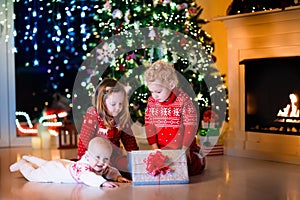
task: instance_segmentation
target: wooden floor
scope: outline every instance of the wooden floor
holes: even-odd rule
[[[185,200],[193,199],[198,200],[288,200],[296,200],[300,199],[300,166],[280,163],[227,156],[213,156],[207,157],[207,167],[204,173],[190,178],[190,184],[180,185],[140,186],[133,186],[130,184],[121,184],[121,187],[109,189],[105,188],[96,188],[90,187],[80,184],[67,184],[37,183],[29,182],[24,179],[19,172],[13,173],[9,172],[9,166],[24,154],[30,154],[48,159],[65,158],[76,158],[76,149],[70,150],[59,150],[55,149],[43,150],[36,150],[29,148],[0,148],[0,200],[20,199],[33,200],[38,199],[45,200],[50,199],[57,200],[64,199],[68,200],[73,199],[82,199],[86,200],[93,199],[107,199],[112,200],[116,199],[141,200],[157,200],[161,199],[166,200],[172,199]]]

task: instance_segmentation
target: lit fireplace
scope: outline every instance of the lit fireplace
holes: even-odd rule
[[[300,122],[298,104],[298,96],[300,93],[300,83],[299,79],[300,75],[300,57],[295,56],[293,57],[284,57],[266,58],[245,60],[240,63],[245,65],[245,103],[246,107],[245,118],[245,128],[247,131],[258,132],[300,135]]]
[[[224,147],[225,154],[292,163],[300,165],[300,134],[298,126],[300,127],[300,123],[275,121],[281,119],[277,115],[280,109],[283,113],[287,105],[291,103],[290,94],[294,94],[300,98],[300,19],[300,6],[287,8],[283,11],[277,10],[218,18],[223,21],[227,30],[228,42],[228,71],[229,115],[230,119]],[[292,129],[296,129],[294,133]]]

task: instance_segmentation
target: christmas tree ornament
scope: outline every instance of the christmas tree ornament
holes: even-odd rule
[[[183,3],[176,6],[176,7],[178,11],[180,11],[187,8],[188,6],[188,4],[187,3]]]
[[[117,9],[115,9],[112,13],[113,20],[114,19],[121,19],[123,16],[123,14],[121,10]]]

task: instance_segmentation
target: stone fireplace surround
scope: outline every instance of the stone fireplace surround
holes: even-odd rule
[[[284,10],[275,10],[235,15],[233,16],[219,17],[213,20],[223,21],[227,30],[228,40],[228,80],[229,102],[229,129],[225,141],[225,154],[229,155],[247,157],[268,160],[291,163],[296,164],[300,164],[300,136],[264,133],[256,132],[249,132],[245,131],[245,98],[244,75],[244,66],[239,64],[239,62],[246,59],[265,58],[295,56],[300,56],[300,6],[287,8]]]

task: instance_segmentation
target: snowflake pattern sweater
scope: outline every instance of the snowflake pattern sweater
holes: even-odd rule
[[[89,186],[100,187],[105,181],[110,180],[117,181],[117,177],[121,175],[119,171],[115,168],[110,166],[98,172],[95,172],[89,165],[89,163],[84,153],[84,155],[80,160],[69,165],[69,171],[73,179],[79,183],[83,183]]]
[[[157,143],[159,148],[175,149],[179,149],[183,147],[191,147],[191,151],[196,144],[194,141],[196,132],[198,127],[197,120],[197,113],[194,105],[192,101],[189,96],[180,89],[175,88],[170,97],[167,101],[161,103],[157,101],[151,96],[148,98],[148,102],[145,114],[145,124],[147,139],[150,145]]]
[[[106,138],[112,142],[114,149],[113,156],[121,156],[122,152],[120,152],[120,140],[127,151],[137,150],[139,149],[135,138],[131,129],[130,123],[128,123],[126,127],[121,131],[116,127],[109,129],[104,125],[103,119],[99,116],[97,111],[95,107],[90,107],[87,111],[86,115],[84,117],[78,144],[78,158],[80,159],[87,149],[89,141],[94,137],[98,136]]]

